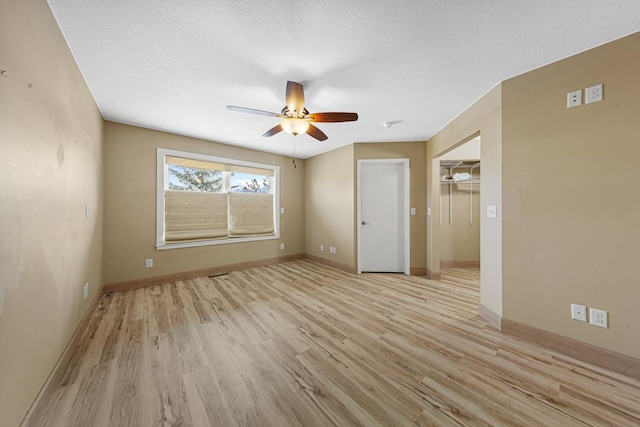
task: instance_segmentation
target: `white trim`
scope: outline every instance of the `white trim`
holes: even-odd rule
[[[280,167],[278,166],[212,156],[196,153],[173,150],[161,148],[157,148],[156,221],[156,250],[162,250],[225,244],[253,241],[280,239]],[[168,171],[165,165],[165,156],[172,156],[217,163],[224,163],[234,165],[274,170],[275,186],[272,190],[272,194],[274,194],[274,212],[275,234],[268,236],[237,237],[222,239],[193,242],[175,243],[167,244],[164,240],[164,214],[165,208],[164,195],[165,185],[168,181]]]
[[[360,228],[362,220],[361,212],[362,176],[362,164],[402,164],[404,173],[403,198],[404,202],[403,204],[404,252],[403,256],[404,262],[404,275],[410,275],[410,163],[408,158],[402,159],[357,159],[357,221],[356,225],[357,233],[357,273],[362,274],[361,264],[362,248]]]
[[[279,234],[274,235],[264,236],[242,237],[234,237],[216,240],[210,240],[191,242],[178,243],[164,244],[160,246],[156,246],[156,250],[166,250],[182,248],[206,246],[244,242],[268,240],[275,240],[280,238]]]
[[[156,206],[156,248],[165,245],[164,238],[164,222],[165,202],[164,198],[165,184],[168,180],[167,176],[168,172],[166,171],[164,159],[167,151],[161,148],[157,148],[157,163]]]
[[[357,160],[357,194],[356,196],[357,202],[356,231],[357,235],[357,274],[362,274],[362,260],[361,262],[362,254],[361,230],[362,214],[362,203],[361,199],[362,189],[362,167],[361,167],[363,160]]]

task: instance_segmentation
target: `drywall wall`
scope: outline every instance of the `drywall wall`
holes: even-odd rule
[[[102,282],[102,181],[102,118],[45,1],[3,0],[0,4],[0,68],[7,73],[0,81],[0,169],[3,173],[0,190],[0,425],[15,426],[21,422],[96,295]],[[90,286],[89,297],[83,300],[83,285],[88,282]],[[88,218],[84,206],[88,205]]]
[[[121,124],[105,122],[105,207],[104,282],[108,284],[226,265],[304,253],[304,195],[305,161],[297,160],[295,169],[290,158],[258,151]],[[286,211],[280,217],[280,239],[164,250],[156,250],[156,153],[157,147],[280,166],[280,207]],[[154,260],[154,268],[145,268],[145,261],[148,257]],[[285,243],[285,250],[280,250],[280,243]]]
[[[481,271],[481,304],[498,316],[502,316],[502,86],[500,83],[463,112],[427,142],[427,167],[430,171],[427,175],[427,205],[433,214],[427,216],[427,266],[428,274],[437,274],[439,270],[440,255],[438,214],[440,185],[439,180],[439,157],[455,148],[480,135],[482,141],[481,146],[482,176],[480,194],[480,232],[481,238],[480,249]],[[497,218],[486,218],[487,205],[497,206]]]
[[[640,194],[635,183],[640,182],[640,169],[637,165],[640,154],[640,60],[640,32],[503,82],[503,251],[504,317],[532,326],[635,357],[640,359],[640,325],[637,305],[640,300],[638,245],[640,238]],[[569,319],[571,302],[609,311],[609,330]],[[604,83],[604,101],[566,109],[566,93]]]
[[[354,187],[355,183],[354,154],[353,144],[343,147],[306,160],[305,191],[305,252],[312,255],[340,264],[350,269],[355,269],[356,263],[355,235],[354,231],[355,205]],[[328,251],[330,246],[334,246],[337,250],[336,254],[332,254]],[[320,245],[324,245],[324,250],[320,251]]]
[[[440,259],[441,263],[447,263],[455,265],[472,265],[480,262],[480,188],[479,184],[461,182],[457,183],[440,183],[439,240]],[[479,167],[471,171],[467,168],[454,169],[454,173],[472,173],[475,180],[479,180],[481,172]]]
[[[354,170],[357,170],[357,160],[364,159],[391,159],[408,158],[410,165],[410,207],[416,208],[416,215],[410,217],[410,267],[413,274],[425,274],[426,262],[426,173],[425,160],[426,146],[425,142],[395,142],[391,143],[360,143],[354,144]],[[354,235],[356,252],[357,261],[357,231],[359,227],[357,223],[357,212],[354,211],[353,223],[356,231]],[[357,189],[354,189],[354,198],[357,198]],[[358,184],[354,180],[354,185]]]

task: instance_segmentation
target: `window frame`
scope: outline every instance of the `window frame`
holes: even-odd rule
[[[271,240],[280,239],[280,166],[271,165],[253,162],[219,157],[203,154],[161,148],[157,148],[156,189],[156,249],[161,250],[226,244],[255,241]],[[224,239],[216,239],[191,242],[166,243],[164,231],[165,227],[165,189],[168,189],[169,176],[168,169],[165,165],[165,156],[170,156],[216,163],[272,170],[274,174],[274,183],[271,190],[274,197],[273,210],[275,232],[271,235],[265,236],[235,237],[228,237]],[[223,180],[229,177],[223,174]]]

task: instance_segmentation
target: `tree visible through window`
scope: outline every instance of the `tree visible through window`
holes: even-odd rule
[[[200,244],[212,244],[258,238],[279,237],[278,228],[279,219],[278,210],[277,179],[279,167],[162,149],[158,149],[158,188],[163,190],[158,195],[157,247]]]
[[[223,180],[222,171],[217,170],[205,169],[170,164],[168,169],[170,174],[169,185],[169,189],[174,190],[202,191],[213,192],[222,192]]]
[[[251,174],[239,173],[233,173],[231,176],[231,192],[270,193],[271,181],[270,176],[263,176]]]

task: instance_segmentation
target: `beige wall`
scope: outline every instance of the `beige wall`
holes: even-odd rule
[[[0,168],[3,173],[0,190],[0,423],[7,426],[18,425],[34,400],[97,293],[102,280],[102,181],[102,118],[45,1],[3,0],[0,4],[0,68],[7,71],[7,77],[0,80]],[[83,300],[83,284],[91,284],[88,300]],[[85,203],[89,208],[89,217],[85,219]]]
[[[638,245],[640,241],[640,192],[636,184],[640,181],[640,169],[637,164],[640,157],[640,32],[628,37],[550,65],[507,81],[503,85],[504,317],[638,358],[640,354],[640,324],[637,305],[640,300]],[[570,320],[570,302],[609,311],[609,330]],[[566,92],[604,83],[604,101],[566,109]]]
[[[427,206],[431,208],[432,214],[427,217],[427,269],[431,272],[438,272],[440,259],[439,232],[439,195],[440,189],[439,178],[439,156],[465,143],[480,134],[482,140],[481,147],[482,175],[480,196],[480,233],[481,237],[480,248],[481,272],[481,304],[498,315],[502,315],[502,87],[500,83],[452,121],[427,142],[427,166],[431,172],[427,174]],[[489,204],[497,206],[498,218],[492,219],[486,218],[486,209]]]
[[[376,159],[409,158],[411,187],[410,192],[411,206],[416,208],[417,215],[411,217],[411,268],[421,270],[425,265],[425,172],[425,142],[398,142],[396,143],[361,143],[350,145],[306,160],[305,210],[306,214],[305,243],[306,253],[339,263],[354,269],[357,267],[356,181],[357,159]],[[336,246],[337,254],[329,254],[329,246]],[[320,251],[320,245],[324,245],[324,251]]]
[[[306,217],[305,224],[305,252],[309,254],[342,264],[351,268],[356,268],[356,256],[354,226],[355,210],[354,185],[355,181],[355,172],[353,163],[354,155],[353,145],[349,145],[306,160],[305,189],[304,193]],[[329,254],[329,246],[337,247],[337,254]],[[320,244],[324,245],[324,251],[320,251]]]
[[[442,219],[439,225],[439,247],[441,261],[480,261],[480,188],[478,184],[460,183],[445,183],[440,185],[441,194],[440,203]],[[474,180],[480,178],[480,167],[473,169]],[[468,168],[455,169],[455,172],[470,173]],[[450,206],[452,215],[450,223]],[[448,202],[451,197],[451,204]]]
[[[410,250],[411,255],[410,266],[413,271],[419,273],[424,271],[426,264],[426,174],[425,160],[426,146],[425,142],[395,142],[391,143],[358,143],[354,145],[354,170],[357,170],[357,159],[389,159],[408,158],[410,162],[410,206],[416,209],[416,215],[410,217],[410,237],[411,241]],[[356,231],[354,235],[354,243],[356,250],[356,261],[357,259],[357,233],[359,229],[355,215],[352,221]],[[354,198],[358,197],[354,189]]]
[[[174,273],[304,253],[304,197],[305,161],[297,160],[295,169],[290,158],[182,136],[110,122],[105,122],[105,234],[104,249],[105,283],[113,283]],[[158,147],[280,166],[280,207],[286,210],[280,219],[281,239],[164,250],[156,250],[156,152]],[[154,268],[145,269],[145,261],[148,257],[154,260]],[[280,243],[285,243],[285,250],[280,250]]]

